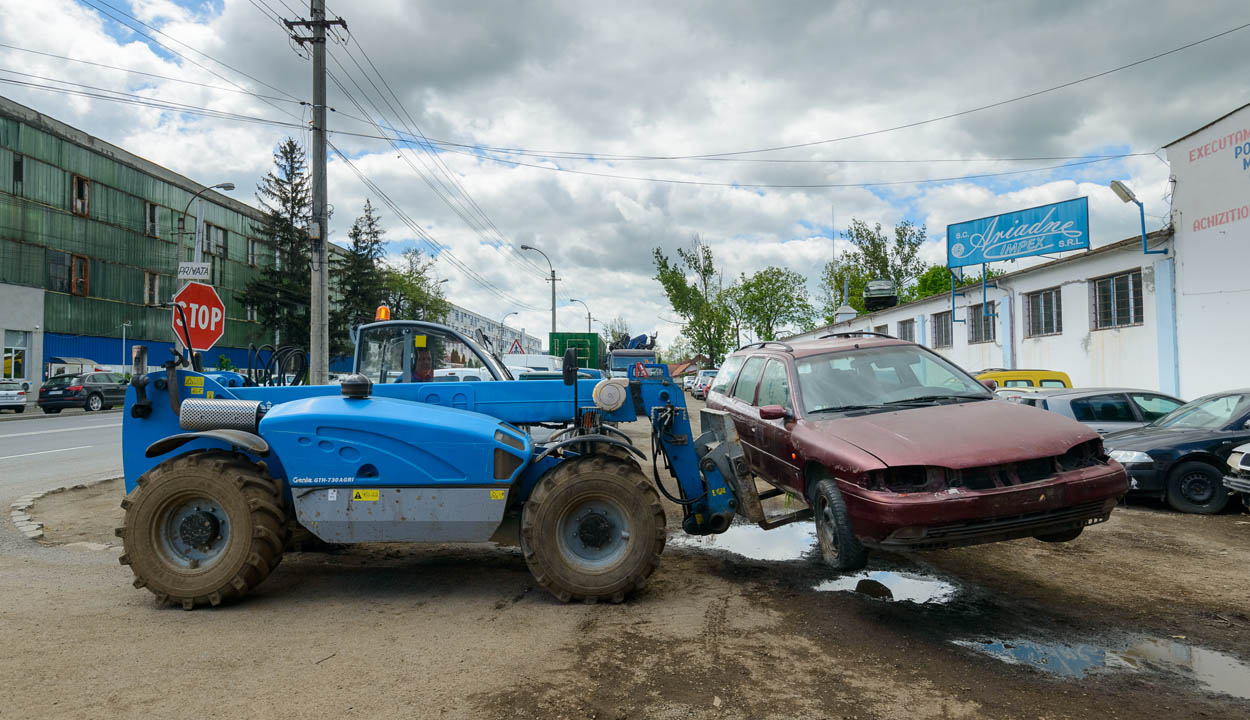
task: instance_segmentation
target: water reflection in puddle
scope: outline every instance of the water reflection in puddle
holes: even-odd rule
[[[1122,650],[1085,644],[1041,643],[1023,640],[960,640],[955,643],[990,655],[1005,662],[1028,665],[1060,676],[1078,678],[1101,669],[1134,671],[1153,668],[1190,674],[1210,690],[1250,700],[1250,666],[1227,654],[1170,640],[1143,637]]]
[[[891,571],[865,571],[825,581],[814,587],[817,591],[832,591],[855,592],[886,600],[905,601],[921,604],[928,603],[944,603],[950,601],[957,592],[956,586],[946,582],[927,577]]]
[[[757,525],[735,524],[720,535],[695,536],[680,534],[669,538],[667,546],[727,551],[750,559],[768,561],[785,561],[802,559],[816,542],[815,527],[812,522],[800,522],[765,531]]]

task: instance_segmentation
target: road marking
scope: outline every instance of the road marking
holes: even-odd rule
[[[83,431],[104,428],[119,427],[123,424],[121,422],[94,426],[86,426],[71,428],[57,429],[19,433],[15,433],[0,435],[0,439],[49,434],[56,433]]]
[[[94,446],[78,446],[75,447],[43,451],[6,456],[0,457],[0,461],[10,459],[53,453],[89,448]]]

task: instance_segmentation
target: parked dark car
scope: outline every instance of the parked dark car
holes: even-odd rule
[[[1004,391],[996,392],[998,397],[1050,411],[1072,418],[1087,425],[1102,435],[1138,428],[1163,417],[1184,404],[1183,400],[1154,391],[1122,388],[1078,388],[1046,390],[1005,396]]]
[[[732,415],[754,475],[808,503],[814,511],[822,554],[833,567],[850,570],[866,563],[865,547],[895,549],[941,548],[1028,537],[1055,542],[1074,540],[1087,525],[1106,520],[1128,487],[1124,469],[1104,454],[1098,434],[1071,419],[995,399],[988,389],[966,372],[922,346],[891,338],[834,334],[814,341],[756,344],[739,349],[726,360],[710,388],[708,405]]]
[[[27,387],[25,383],[12,381],[0,381],[0,409],[9,409],[13,410],[17,413],[23,413],[25,409],[27,395],[26,391]]]
[[[127,385],[123,376],[117,373],[99,372],[59,375],[51,378],[40,387],[37,404],[45,413],[54,414],[66,408],[82,408],[89,411],[96,411],[123,404]]]
[[[1219,513],[1228,504],[1229,494],[1223,482],[1229,456],[1235,448],[1250,441],[1250,388],[1205,396],[1184,405],[1143,428],[1108,435],[1105,440],[1110,455],[1124,465],[1130,477],[1130,492],[1163,498],[1175,509],[1185,512],[1207,514]]]

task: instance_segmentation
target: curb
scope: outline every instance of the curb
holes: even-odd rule
[[[110,478],[103,478],[84,483],[61,487],[26,495],[19,498],[11,504],[11,519],[17,530],[27,538],[33,540],[39,540],[44,536],[43,523],[34,520],[27,512],[37,500],[45,496],[71,490],[85,489],[89,487],[113,480],[120,479],[120,476]]]

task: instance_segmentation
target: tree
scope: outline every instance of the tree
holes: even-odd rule
[[[919,256],[919,249],[927,239],[925,227],[905,221],[894,227],[893,239],[886,236],[879,223],[872,226],[858,219],[852,219],[849,229],[841,234],[852,243],[853,249],[838,256],[836,260],[825,264],[821,277],[822,303],[821,312],[826,322],[832,323],[837,307],[846,303],[860,312],[864,312],[863,290],[869,280],[888,279],[893,281],[902,297],[926,268]],[[842,290],[849,285],[849,292]]]
[[[393,319],[411,319],[441,321],[450,309],[450,304],[442,295],[441,285],[431,271],[434,261],[424,257],[419,249],[408,249],[402,254],[398,267],[388,268],[385,278],[385,302],[390,307]]]
[[[802,329],[808,328],[812,323],[814,312],[807,295],[805,278],[795,271],[771,266],[748,277],[744,274],[735,286],[739,288],[736,295],[742,319],[758,340],[775,340],[779,330],[786,325],[794,325]]]
[[[605,342],[605,346],[610,346],[621,338],[623,335],[632,337],[630,327],[628,323],[623,316],[619,315],[602,325],[602,338]]]
[[[346,256],[336,262],[334,270],[338,286],[342,291],[342,298],[331,312],[330,355],[336,357],[351,354],[350,330],[352,326],[371,321],[378,305],[382,304],[386,297],[387,272],[383,262],[385,251],[383,237],[384,233],[371,202],[366,200],[362,215],[355,220],[349,233],[351,245]]]
[[[932,265],[921,274],[913,287],[909,288],[902,300],[911,301],[944,293],[949,293],[952,289],[950,272],[946,267],[938,265]],[[957,287],[964,287],[982,284],[982,278],[980,274],[974,276],[967,276],[961,281],[956,281]],[[991,268],[987,268],[986,275],[987,280],[1004,274]]]
[[[666,346],[663,349],[662,354],[666,361],[674,364],[689,361],[695,354],[688,339],[679,334]]]
[[[253,225],[252,232],[273,244],[274,261],[262,270],[261,276],[248,282],[243,294],[244,304],[254,307],[261,323],[275,331],[278,342],[306,346],[310,338],[311,244],[306,232],[310,206],[310,192],[304,150],[294,139],[289,138],[279,145],[273,156],[275,167],[259,183],[256,196],[264,217],[260,223]]]
[[[678,248],[680,263],[670,261],[658,247],[652,251],[657,272],[655,277],[661,284],[673,310],[685,320],[684,332],[694,349],[710,358],[716,364],[726,355],[731,334],[730,320],[723,303],[719,301],[719,279],[711,249],[699,234],[692,236],[691,249]],[[687,272],[693,273],[693,282],[687,277]]]

